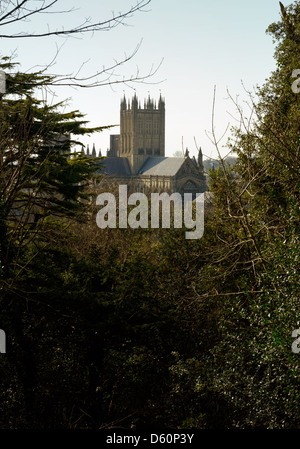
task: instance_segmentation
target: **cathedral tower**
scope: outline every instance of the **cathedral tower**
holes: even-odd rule
[[[137,174],[143,164],[149,156],[165,157],[165,101],[160,96],[157,106],[150,96],[144,103],[144,108],[139,103],[135,94],[131,102],[127,104],[125,94],[121,103],[120,120],[120,137],[119,156],[128,158],[131,168],[133,174]]]

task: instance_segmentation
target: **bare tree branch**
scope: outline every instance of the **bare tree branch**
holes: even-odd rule
[[[121,24],[125,26],[125,20],[138,11],[144,11],[145,6],[149,4],[151,0],[138,0],[137,3],[125,12],[120,12],[108,19],[92,22],[90,18],[86,18],[84,22],[71,28],[64,29],[62,26],[54,30],[50,29],[41,33],[36,33],[31,31],[24,31],[17,33],[6,33],[0,34],[0,38],[12,39],[21,38],[37,38],[53,36],[66,36],[77,35],[85,33],[92,33],[98,31],[108,31]],[[26,21],[28,18],[45,12],[57,14],[64,13],[70,13],[73,9],[66,11],[51,11],[52,7],[60,1],[58,0],[54,0],[49,2],[45,0],[41,2],[38,0],[24,0],[20,2],[12,0],[7,1],[13,7],[9,10],[4,12],[3,16],[0,15],[0,27],[8,25],[13,23]],[[41,3],[41,5],[34,8],[32,3]]]

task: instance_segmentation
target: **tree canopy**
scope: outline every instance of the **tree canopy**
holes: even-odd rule
[[[198,240],[185,240],[183,229],[97,229],[94,210],[87,201],[91,192],[86,188],[95,170],[94,161],[72,151],[73,137],[99,130],[89,128],[79,111],[64,112],[59,105],[49,106],[34,96],[35,87],[43,85],[44,73],[26,74],[18,73],[7,77],[7,95],[1,99],[1,185],[0,219],[1,233],[1,306],[0,327],[7,332],[7,358],[1,357],[0,419],[2,428],[84,429],[111,429],[117,427],[136,429],[156,427],[176,429],[297,429],[300,424],[299,379],[299,354],[292,351],[293,331],[300,327],[299,304],[300,267],[299,238],[299,94],[298,90],[300,1],[285,8],[281,5],[282,19],[267,28],[274,40],[277,68],[257,91],[258,101],[253,102],[254,126],[234,129],[228,148],[238,156],[235,164],[228,164],[221,157],[217,168],[210,171],[210,192],[212,201],[206,209],[204,236]],[[12,61],[4,59],[1,66],[8,74]]]

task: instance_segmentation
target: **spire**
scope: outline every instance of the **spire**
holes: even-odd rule
[[[204,171],[203,160],[203,156],[202,151],[200,146],[198,154],[198,167],[200,171]]]
[[[158,105],[159,110],[160,109],[164,109],[165,105],[163,98],[162,100],[161,92],[160,95]]]
[[[150,94],[148,94],[147,107],[147,109],[153,109],[153,102],[150,97]]]
[[[190,157],[189,156],[189,152],[188,148],[186,148],[185,157],[186,158]]]
[[[92,155],[93,158],[97,157],[96,156],[95,144],[93,144]]]
[[[121,110],[126,110],[126,101],[125,92],[122,100],[121,103]]]
[[[89,152],[89,144],[87,144],[87,149],[86,154],[89,158],[90,153]]]
[[[136,94],[136,93],[135,91],[132,101],[132,107],[133,109],[138,107],[138,102]]]
[[[99,149],[98,157],[102,157],[101,149]]]

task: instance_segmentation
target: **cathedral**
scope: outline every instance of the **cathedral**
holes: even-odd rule
[[[107,152],[106,156],[101,162],[99,173],[104,175],[105,179],[128,185],[131,190],[143,192],[166,192],[170,194],[176,192],[183,193],[192,193],[194,198],[197,193],[202,193],[208,190],[204,173],[202,153],[200,148],[197,160],[189,156],[188,149],[183,157],[165,157],[165,103],[161,96],[156,104],[149,96],[142,107],[136,96],[127,102],[124,94],[120,107],[120,134],[110,135],[110,148]],[[96,157],[95,146],[91,156]]]

